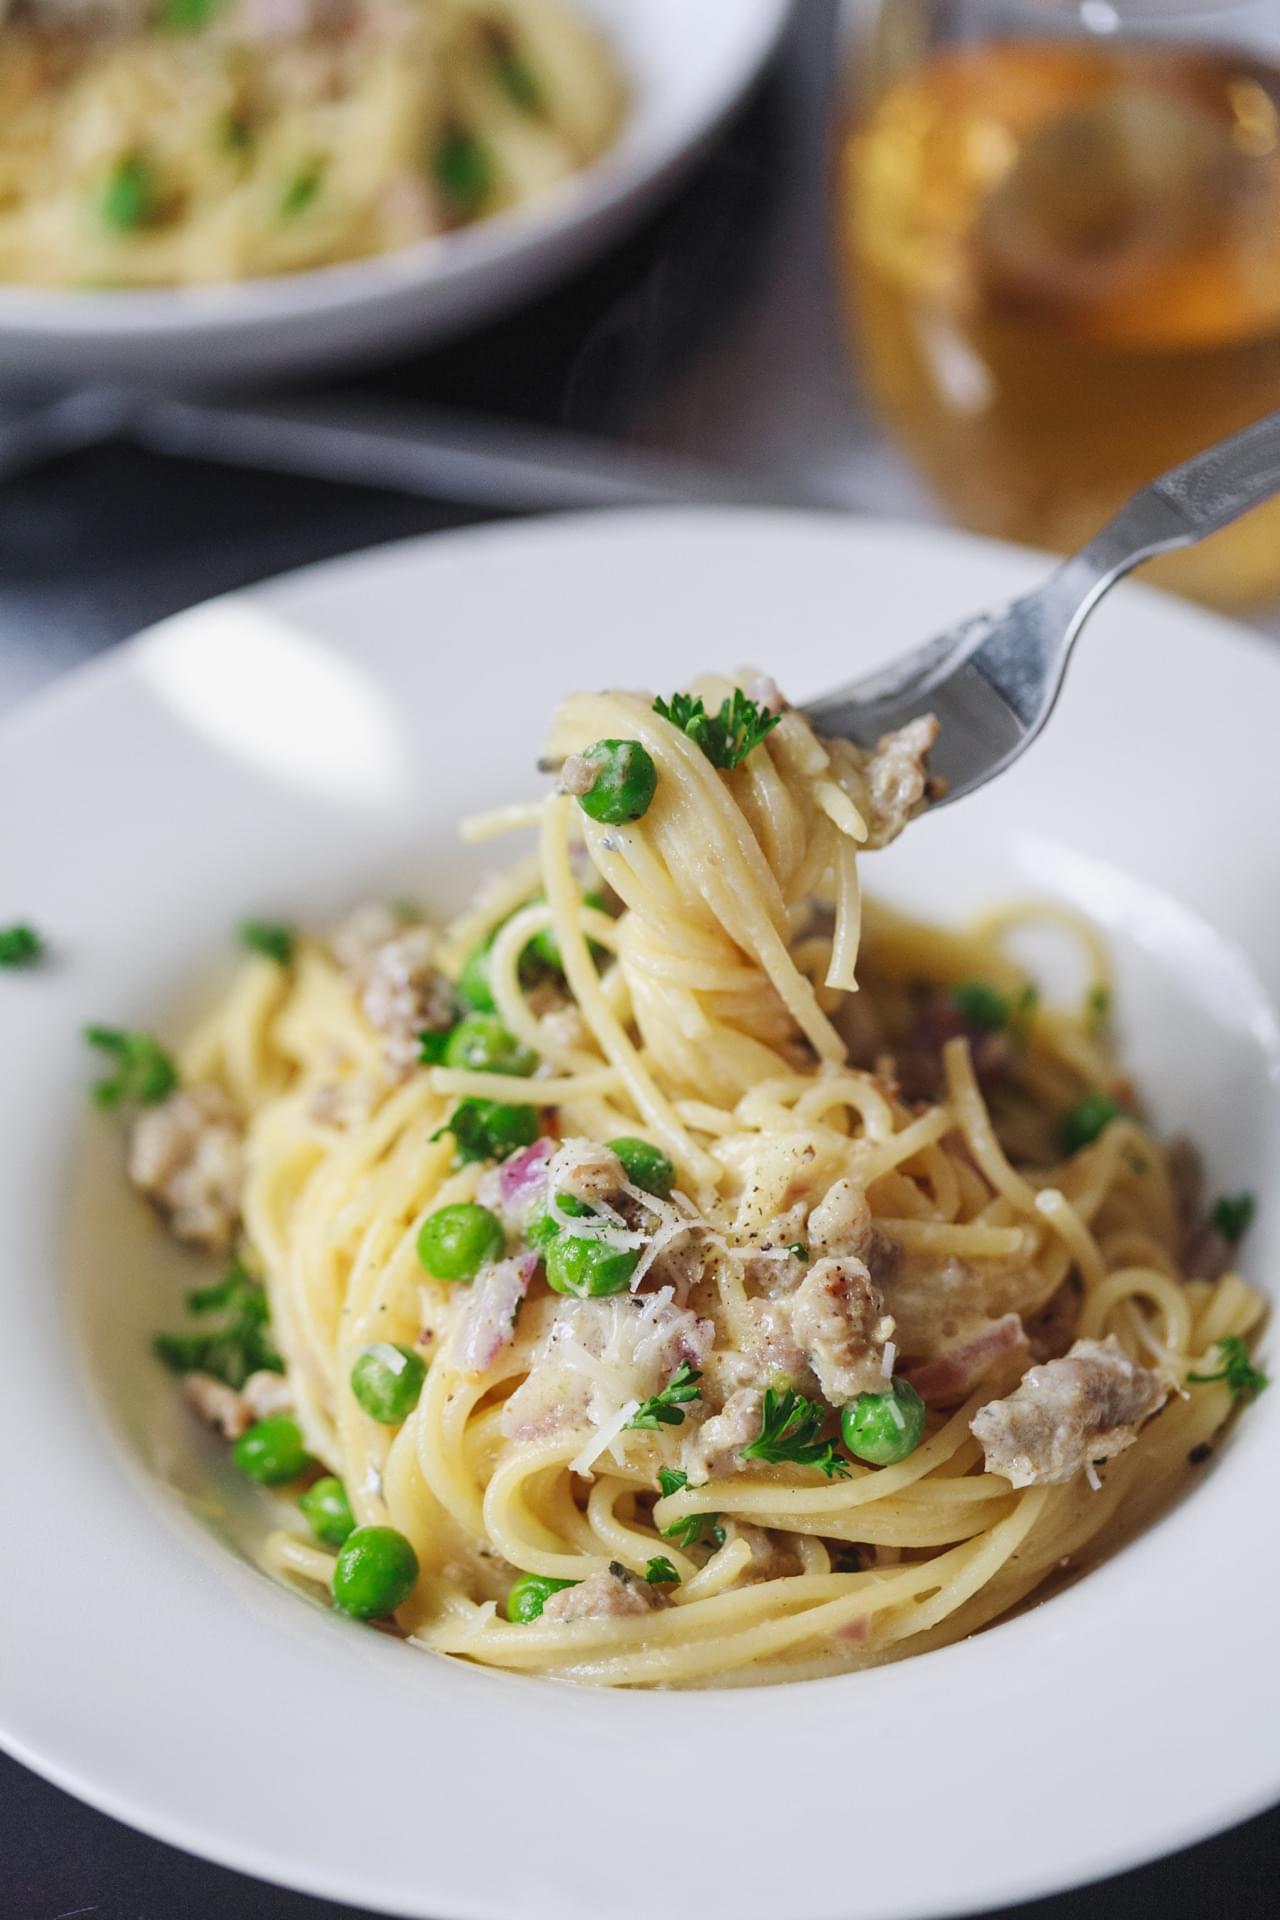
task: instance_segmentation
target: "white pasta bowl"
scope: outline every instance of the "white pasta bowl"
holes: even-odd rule
[[[466,1667],[352,1625],[274,1584],[251,1563],[259,1508],[185,1414],[146,1345],[178,1300],[177,1255],[123,1185],[115,1124],[88,1111],[79,1027],[88,1018],[173,1028],[230,965],[228,928],[251,911],[317,918],[390,882],[454,909],[480,870],[452,837],[461,812],[538,791],[532,754],[559,691],[609,682],[671,688],[700,666],[755,661],[800,698],[1036,577],[1037,559],[951,534],[719,512],[568,519],[416,542],[256,588],[184,614],[50,691],[0,732],[0,802],[6,827],[0,919],[29,918],[54,942],[50,969],[0,976],[0,1322],[8,1361],[0,1414],[8,1551],[0,1599],[0,1734],[11,1752],[97,1805],[172,1842],[266,1877],[399,1914],[469,1920],[649,1920],[658,1903],[732,1920],[914,1920],[1041,1894],[1176,1848],[1280,1797],[1274,1610],[1280,1539],[1273,1517],[1280,1390],[1260,1396],[1178,1507],[1070,1589],[963,1644],[862,1674],[754,1691],[612,1694]],[[1280,1046],[1274,893],[1280,778],[1273,742],[1280,667],[1260,640],[1160,595],[1124,588],[1096,619],[1048,734],[1018,768],[979,796],[924,820],[866,870],[881,891],[946,918],[1019,890],[1075,901],[1114,941],[1126,1050],[1162,1126],[1199,1135],[1215,1182],[1264,1197],[1246,1268],[1265,1287],[1280,1257]]]
[[[0,284],[0,381],[36,380],[61,385],[116,382],[192,387],[289,375],[439,340],[502,311],[592,257],[642,216],[700,152],[760,72],[790,10],[786,0],[609,0],[570,0],[601,31],[623,75],[630,101],[618,141],[595,165],[519,210],[371,259],[233,284],[135,290],[47,289]]]

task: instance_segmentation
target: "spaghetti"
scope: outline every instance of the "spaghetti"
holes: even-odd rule
[[[78,8],[61,0],[15,0],[0,35],[0,280],[64,286],[170,286],[289,273],[387,252],[526,205],[579,174],[613,144],[623,113],[623,87],[606,47],[555,0],[138,0],[105,0]]]
[[[1057,908],[1020,907],[950,932],[859,902],[857,852],[887,841],[925,799],[927,723],[867,754],[815,735],[763,682],[742,709],[763,718],[737,765],[691,713],[618,692],[568,700],[550,742],[561,783],[538,807],[474,826],[535,828],[538,848],[440,936],[366,910],[331,940],[252,960],[181,1059],[184,1087],[214,1089],[244,1121],[243,1243],[265,1283],[288,1399],[309,1458],[340,1479],[356,1530],[335,1557],[293,1522],[271,1538],[271,1566],[314,1592],[330,1588],[354,1543],[388,1529],[409,1548],[394,1620],[414,1644],[495,1666],[624,1686],[760,1683],[854,1669],[957,1640],[1093,1561],[1176,1493],[1231,1413],[1235,1396],[1262,1384],[1245,1353],[1264,1302],[1233,1268],[1244,1202],[1203,1223],[1186,1148],[1157,1140],[1112,1053],[1106,956],[1090,930]],[[1089,980],[1081,1009],[1045,1005],[1009,949],[1020,923],[1048,919],[1080,943]],[[597,819],[586,809],[603,760],[599,744],[642,748],[657,779],[640,817]],[[703,716],[728,713],[732,682],[700,682]]]

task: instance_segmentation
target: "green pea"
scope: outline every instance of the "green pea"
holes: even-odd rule
[[[1085,1097],[1063,1117],[1060,1130],[1061,1143],[1066,1153],[1071,1154],[1096,1141],[1108,1125],[1121,1116],[1121,1110],[1117,1102],[1104,1092],[1098,1091]]]
[[[668,1198],[675,1184],[675,1167],[667,1155],[650,1143],[634,1137],[622,1137],[608,1143],[610,1148],[619,1159],[628,1178],[632,1184],[657,1197]]]
[[[493,1014],[496,1008],[489,977],[489,958],[495,935],[491,934],[481,945],[474,949],[465,962],[456,983],[458,995],[475,1011]]]
[[[506,1599],[506,1612],[509,1622],[526,1625],[540,1616],[547,1601],[553,1593],[578,1585],[576,1581],[532,1574],[524,1574],[511,1586]]]
[[[337,1547],[343,1545],[356,1525],[343,1482],[334,1476],[325,1476],[315,1482],[299,1496],[299,1505],[315,1538],[325,1544]]]
[[[366,1346],[358,1356],[351,1371],[351,1387],[355,1398],[364,1411],[381,1424],[398,1425],[405,1420],[417,1404],[426,1375],[426,1365],[418,1353],[401,1345],[383,1342]]]
[[[889,1466],[905,1458],[920,1444],[925,1429],[925,1405],[917,1390],[904,1380],[894,1380],[889,1390],[882,1393],[863,1393],[841,1412],[841,1428],[845,1445],[855,1457],[875,1465]]]
[[[551,1215],[545,1205],[538,1205],[532,1212],[526,1228],[525,1237],[530,1248],[543,1252],[558,1237],[560,1230],[559,1224]]]
[[[606,1242],[562,1233],[544,1250],[547,1283],[555,1292],[582,1297],[602,1297],[626,1291],[639,1260],[639,1252],[619,1249]]]
[[[579,807],[593,819],[604,824],[621,824],[641,818],[652,802],[657,784],[657,770],[647,750],[638,741],[609,739],[596,742],[581,755],[583,761],[596,770],[594,782],[589,791],[578,796]]]
[[[561,1230],[560,1222],[555,1218],[545,1201],[537,1204],[531,1214],[526,1230],[526,1239],[531,1247],[542,1250],[549,1246],[558,1236]],[[574,1217],[592,1217],[595,1210],[572,1194],[561,1192],[556,1195],[556,1203],[561,1213]]]
[[[441,1132],[452,1132],[458,1160],[465,1163],[489,1159],[504,1160],[519,1148],[533,1143],[538,1136],[539,1125],[537,1112],[531,1105],[498,1103],[469,1097],[460,1103]]]
[[[437,1210],[427,1217],[420,1230],[417,1243],[419,1259],[426,1271],[438,1279],[452,1281],[471,1280],[487,1262],[497,1259],[504,1250],[505,1236],[501,1222],[489,1209],[475,1203],[458,1203]]]
[[[536,1054],[513,1036],[494,1013],[476,1012],[463,1019],[450,1034],[444,1053],[444,1064],[451,1068],[528,1077],[533,1073],[537,1063]]]
[[[267,1486],[275,1486],[295,1478],[309,1465],[309,1458],[299,1426],[292,1417],[281,1415],[265,1419],[252,1426],[236,1440],[233,1449],[233,1458],[237,1467],[249,1477]]]
[[[334,1604],[341,1612],[358,1619],[380,1618],[389,1615],[406,1600],[417,1582],[420,1564],[411,1542],[398,1530],[384,1526],[360,1526],[350,1534],[336,1558],[332,1579]]]

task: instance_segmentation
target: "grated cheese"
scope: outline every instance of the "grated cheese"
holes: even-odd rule
[[[609,1420],[604,1423],[569,1463],[570,1472],[591,1478],[591,1470],[599,1456],[618,1438],[638,1409],[641,1403],[637,1398],[631,1398],[622,1405]]]

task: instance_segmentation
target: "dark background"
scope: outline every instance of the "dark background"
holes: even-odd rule
[[[422,403],[534,422],[605,439],[624,456],[627,446],[666,450],[798,488],[812,485],[850,505],[927,517],[931,510],[868,421],[839,345],[827,272],[822,179],[832,67],[830,0],[806,0],[772,76],[677,199],[611,256],[527,311],[453,347],[330,388],[384,399],[406,414]],[[116,444],[66,458],[0,490],[0,712],[23,693],[145,624],[212,594],[300,564],[387,540],[469,523],[481,514],[461,503],[165,459]],[[207,1864],[125,1829],[0,1756],[0,1920],[358,1920],[357,1911],[279,1890]],[[1274,1919],[1280,1912],[1274,1869],[1280,1835],[1280,1810],[1183,1854],[1093,1888],[1006,1911],[1043,1920]],[[1051,1735],[1028,1703],[1025,1730],[1001,1716],[1013,1763],[1042,1769],[1046,1795],[1055,1792]],[[1248,1690],[1248,1676],[1234,1671],[1229,1647],[1206,1622],[1200,1683]],[[975,1809],[991,1818],[996,1796],[975,1785]],[[1099,1728],[1099,1739],[1123,1738],[1123,1702],[1117,1726]]]

